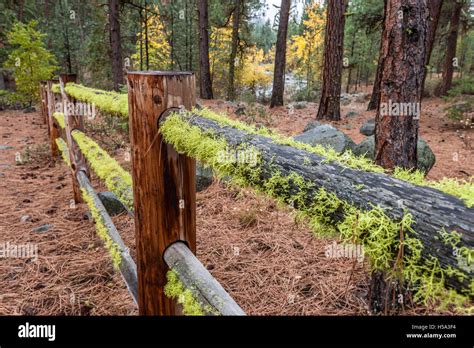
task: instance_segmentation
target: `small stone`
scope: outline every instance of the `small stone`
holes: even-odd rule
[[[36,111],[35,107],[31,106],[26,108],[23,110],[23,113],[31,113]]]
[[[368,120],[361,126],[360,131],[360,133],[367,136],[370,136],[375,134],[375,118],[372,118]]]
[[[206,167],[198,161],[196,164],[196,191],[199,192],[204,190],[212,184],[213,180],[213,173],[212,168],[208,167]]]
[[[49,224],[44,224],[46,225],[43,225],[33,229],[33,232],[39,233],[43,233],[48,231],[49,230],[54,226]]]
[[[307,102],[305,101],[298,101],[300,102],[296,102],[292,104],[295,110],[296,109],[305,109],[307,106]]]
[[[110,216],[115,216],[123,213],[126,212],[126,209],[119,199],[111,192],[105,191],[107,192],[102,192],[98,193],[98,196],[105,208],[107,212]]]
[[[236,109],[235,112],[235,114],[240,116],[245,115],[246,115],[246,109],[245,105],[241,104],[239,104]]]
[[[20,222],[24,223],[30,220],[31,220],[31,216],[29,215],[25,215],[21,217]]]

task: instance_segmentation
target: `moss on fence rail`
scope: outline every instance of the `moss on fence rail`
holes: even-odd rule
[[[94,197],[88,193],[86,189],[82,188],[81,189],[82,196],[84,201],[88,206],[95,224],[97,234],[102,240],[112,259],[115,270],[120,270],[121,261],[122,261],[121,255],[121,251],[119,245],[113,241],[109,234],[106,226],[103,219],[94,202]]]
[[[323,156],[329,161],[333,161],[345,166],[370,172],[385,173],[385,169],[377,165],[372,161],[362,156],[357,156],[348,151],[342,154],[338,153],[332,149],[318,145],[314,146],[296,141],[289,137],[284,136],[272,130],[263,127],[258,129],[251,125],[238,121],[234,120],[211,111],[207,108],[200,110],[194,109],[192,113],[238,129],[246,131],[252,134],[258,134],[272,138],[278,144],[291,146],[303,150]],[[418,170],[412,171],[398,168],[391,174],[397,178],[418,185],[431,187],[462,199],[468,207],[474,206],[474,178],[470,176],[469,180],[465,180],[445,178],[440,181],[429,181],[424,178],[424,173]],[[128,98],[127,94],[123,94],[90,88],[78,84],[68,83],[65,88],[66,93],[78,100],[95,104],[100,109],[106,112],[120,115],[124,117],[128,117]],[[61,92],[57,84],[53,86],[53,91],[58,93]]]
[[[53,117],[57,122],[59,126],[63,129],[65,129],[65,119],[64,114],[59,112],[55,112],[54,114],[53,112]]]
[[[133,211],[133,201],[132,178],[130,174],[121,167],[117,161],[113,158],[94,141],[83,133],[77,130],[72,132],[72,137],[76,142],[84,156],[86,157],[92,168],[99,178],[104,181],[107,188],[114,193],[125,206],[131,211]]]
[[[223,125],[227,125],[247,132],[253,134],[269,137],[277,144],[286,145],[325,157],[328,161],[332,161],[351,168],[362,170],[369,172],[386,173],[385,169],[379,166],[369,159],[357,156],[348,151],[342,154],[338,153],[332,149],[329,149],[319,145],[314,146],[296,141],[294,139],[284,136],[266,128],[258,128],[239,121],[234,120],[218,114],[208,109],[195,109],[189,113],[213,120]],[[467,207],[474,207],[474,181],[472,176],[468,181],[464,180],[445,178],[440,181],[429,181],[425,179],[425,174],[419,170],[413,171],[400,168],[396,168],[392,176],[398,179],[409,182],[416,185],[432,187],[446,193],[462,199]]]
[[[128,117],[128,95],[114,92],[103,91],[101,90],[85,87],[81,85],[72,83],[68,83],[65,88],[66,93],[77,100],[95,105],[99,109],[110,114],[119,115],[123,117]]]
[[[83,188],[81,188],[82,198],[83,196],[84,201],[88,206],[92,216],[95,223],[97,235],[103,240],[104,244],[110,255],[115,269],[120,270],[121,260],[120,247],[115,243],[109,235],[107,229],[101,216],[98,210],[95,205],[93,197]],[[57,137],[56,142],[60,151],[63,159],[69,167],[71,165],[69,156],[69,152],[66,144],[63,139]]]
[[[412,229],[413,217],[408,213],[399,221],[391,220],[379,206],[364,212],[348,203],[340,200],[336,195],[326,192],[322,187],[312,198],[311,204],[306,204],[304,199],[315,185],[294,172],[288,176],[283,176],[277,172],[267,179],[260,177],[261,170],[260,163],[252,169],[246,164],[225,161],[218,154],[227,149],[229,145],[225,139],[208,132],[203,132],[199,127],[190,125],[182,116],[175,114],[169,116],[160,128],[166,142],[172,144],[178,152],[183,153],[213,167],[220,176],[230,176],[237,185],[251,186],[276,198],[281,202],[294,204],[299,211],[299,216],[307,220],[314,231],[318,232],[331,226],[340,235],[343,242],[362,244],[371,264],[372,270],[381,270],[388,273],[392,277],[406,283],[414,293],[414,300],[425,304],[434,303],[441,307],[455,305],[455,309],[460,312],[474,312],[474,307],[469,307],[470,303],[469,296],[474,296],[474,280],[471,280],[470,287],[462,290],[461,294],[445,287],[445,276],[466,277],[463,273],[450,267],[442,268],[434,255],[429,259],[422,259],[423,244],[417,237],[417,233]],[[344,218],[339,221],[333,219],[334,213],[343,210]],[[474,254],[472,250],[466,250],[464,256],[468,263]],[[290,186],[298,186],[298,193],[291,192]],[[400,238],[402,232],[404,237]]]
[[[55,140],[59,150],[61,151],[61,155],[66,164],[70,167],[71,165],[69,151],[67,145],[63,139],[61,138],[56,138],[56,140]]]

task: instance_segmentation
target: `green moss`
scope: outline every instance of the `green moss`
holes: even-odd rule
[[[52,92],[57,94],[61,93],[60,84],[52,84]]]
[[[320,145],[312,146],[281,135],[266,128],[259,128],[234,120],[218,114],[207,109],[196,110],[195,108],[192,113],[215,121],[220,124],[230,126],[251,133],[269,137],[276,143],[291,146],[324,157],[327,162],[334,162],[350,168],[371,172],[384,173],[384,169],[363,156],[359,157],[354,155],[350,151],[340,154],[330,148],[327,148]],[[420,171],[412,171],[399,168],[396,168],[393,174],[394,177],[415,184],[435,188],[443,192],[457,197],[462,199],[468,207],[474,206],[474,185],[471,177],[470,182],[459,180],[446,178],[438,182],[428,181],[424,178],[425,174]],[[304,164],[308,164],[307,160]]]
[[[99,109],[110,114],[119,115],[123,117],[128,117],[128,95],[119,93],[106,91],[85,87],[81,85],[72,83],[68,83],[65,88],[67,94],[80,101],[94,104]]]
[[[56,112],[52,114],[54,118],[57,122],[59,126],[63,129],[65,129],[65,121],[64,114],[62,113]]]
[[[112,259],[115,270],[119,270],[121,263],[121,257],[120,248],[112,239],[109,235],[108,231],[102,218],[94,202],[94,198],[83,188],[81,188],[82,196],[85,202],[88,206],[95,223],[97,234],[102,240]]]
[[[63,159],[70,168],[71,165],[69,151],[67,145],[62,138],[56,138],[56,143]]]
[[[169,270],[166,275],[168,281],[164,289],[165,291],[165,295],[175,300],[182,305],[184,315],[193,316],[202,316],[206,313],[204,309],[194,296],[190,289],[186,289],[183,283],[179,279],[178,275],[174,270]]]
[[[276,143],[290,146],[325,157],[327,162],[335,162],[350,168],[372,172],[381,173],[385,173],[384,169],[363,156],[356,156],[349,151],[342,154],[338,153],[332,149],[324,147],[320,145],[313,146],[296,141],[292,138],[286,137],[264,127],[258,128],[248,124],[228,118],[204,108],[200,110],[193,108],[192,113],[215,121],[221,124],[230,126],[250,133],[269,137]],[[94,104],[101,110],[113,114],[128,117],[128,95],[124,94],[85,87],[81,85],[72,83],[68,83],[65,88],[67,93],[78,100]],[[412,172],[412,171],[396,168],[394,173],[394,177],[409,182],[413,184],[432,187],[459,198],[463,200],[468,207],[474,206],[474,186],[472,176],[469,182],[460,180],[450,179],[444,179],[439,182],[428,181],[424,179],[424,173],[419,171]],[[53,87],[53,92],[60,93],[59,85],[55,84]],[[308,164],[307,160],[304,164]]]
[[[76,130],[72,132],[72,136],[78,145],[81,151],[87,159],[91,166],[91,167],[100,179],[103,180],[108,189],[113,192],[130,211],[133,211],[133,201],[132,178],[130,174],[121,167],[117,161],[107,154],[97,143],[80,131]]]

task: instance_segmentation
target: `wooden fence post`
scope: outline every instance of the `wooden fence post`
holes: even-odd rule
[[[55,124],[53,120],[53,113],[55,112],[56,104],[56,100],[52,88],[53,83],[60,82],[55,80],[48,80],[46,88],[47,100],[48,127],[49,131],[50,141],[51,155],[52,159],[52,163],[54,163],[58,155],[59,150],[55,140],[59,137],[59,131]]]
[[[60,74],[60,84],[62,99],[62,103],[65,125],[65,132],[67,145],[69,150],[72,174],[72,178],[74,195],[74,199],[76,203],[82,202],[82,196],[79,184],[76,179],[78,171],[84,171],[89,179],[90,177],[89,167],[86,160],[76,143],[72,138],[72,131],[76,130],[84,131],[84,121],[83,119],[84,115],[78,115],[76,108],[76,101],[68,96],[65,90],[66,84],[70,82],[76,82],[77,76],[76,74]]]
[[[40,88],[41,108],[41,113],[43,117],[43,124],[48,125],[48,112],[47,93],[47,81],[40,81]],[[49,126],[48,128],[48,135],[49,133]]]
[[[164,252],[168,246],[177,241],[184,241],[194,254],[196,249],[196,225],[195,160],[177,153],[172,146],[164,143],[159,131],[159,118],[167,110],[184,106],[188,111],[195,105],[195,78],[192,73],[178,72],[128,72],[129,116],[133,171],[136,247],[137,254],[139,315],[176,315],[176,303],[164,295],[164,289],[168,268],[164,260]]]

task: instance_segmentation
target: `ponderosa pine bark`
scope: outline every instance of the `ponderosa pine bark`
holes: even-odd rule
[[[200,74],[200,97],[203,99],[213,99],[212,83],[210,71],[209,52],[209,34],[208,27],[209,23],[208,16],[208,0],[199,0],[199,38]]]
[[[419,118],[421,107],[421,96],[428,44],[428,20],[429,14],[427,0],[387,0],[386,12],[382,42],[381,58],[383,62],[380,89],[380,103],[377,108],[375,138],[375,162],[385,168],[392,169],[396,167],[409,168],[416,168],[417,159],[416,154],[418,135]]]
[[[114,90],[118,91],[122,83],[123,85],[123,70],[122,65],[121,42],[120,28],[119,13],[119,0],[109,0],[108,4],[109,6],[109,17],[110,33],[110,37],[112,56],[112,64],[113,86]]]
[[[283,106],[283,100],[285,83],[284,76],[285,76],[286,60],[287,40],[288,24],[291,5],[291,0],[282,0],[279,19],[279,26],[276,46],[275,61],[273,85],[270,107]]]
[[[327,13],[326,28],[324,50],[324,57],[323,78],[320,102],[317,115],[317,119],[340,120],[340,103],[341,85],[343,62],[343,54],[344,32],[346,0],[328,0],[327,7]]]
[[[463,1],[457,0],[459,1],[454,1],[453,8],[450,21],[449,30],[447,41],[445,58],[442,76],[442,80],[436,91],[436,96],[442,96],[447,95],[448,91],[451,89],[454,70],[454,61],[456,53],[457,46],[457,42],[459,27],[461,12],[462,8],[464,5]]]

